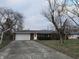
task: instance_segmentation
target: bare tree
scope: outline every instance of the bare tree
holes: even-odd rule
[[[44,12],[42,13],[47,19],[51,20],[51,21],[53,24],[55,28],[59,35],[61,44],[64,42],[63,38],[64,36],[63,35],[65,34],[64,30],[65,32],[65,27],[68,19],[65,19],[65,21],[62,20],[62,15],[63,17],[67,15],[65,15],[66,11],[65,9],[66,7],[66,0],[62,1],[61,4],[60,3],[59,5],[57,0],[47,0],[49,5],[49,9],[48,13]],[[54,2],[51,2],[52,1]],[[56,14],[58,15],[55,15]]]
[[[70,26],[73,26],[73,25],[67,25],[67,24],[72,24],[70,22],[68,22],[70,20],[73,21],[77,26],[79,26],[78,22],[76,22],[76,19],[74,19],[74,17],[79,17],[79,0],[71,0],[74,3],[75,7],[73,10],[70,10],[67,8],[69,6],[67,4],[68,1],[67,0],[61,0],[61,2],[59,2],[60,0],[47,0],[49,5],[48,7],[49,7],[49,9],[48,12],[43,11],[43,13],[42,13],[47,19],[50,20],[53,24],[56,30],[58,32],[60,39],[61,45],[64,42],[63,40],[64,39],[63,37],[64,37],[63,35],[66,35],[66,32],[68,33],[71,29],[70,29],[71,27]],[[69,13],[72,13],[73,14],[73,16],[69,15]],[[61,18],[64,17],[65,19]],[[65,17],[66,17],[66,18]],[[69,28],[70,27],[70,28]],[[68,30],[69,29],[69,30]]]
[[[22,30],[23,25],[22,27],[23,20],[23,17],[20,13],[16,12],[13,11],[13,10],[5,8],[0,8],[0,28],[1,36],[0,45],[2,43],[4,34],[6,32],[13,32],[17,30]]]
[[[79,27],[79,19],[78,21],[79,17],[79,0],[71,0],[71,1],[73,5],[71,6],[73,6],[72,10],[68,10],[66,7],[67,12],[69,12],[73,14],[73,16],[71,16],[67,14],[66,14],[76,25],[77,26]],[[76,17],[77,19],[73,19]],[[77,22],[75,21],[77,20]]]

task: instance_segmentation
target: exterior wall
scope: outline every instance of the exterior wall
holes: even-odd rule
[[[17,34],[16,33],[15,40],[30,40],[30,34]]]
[[[79,35],[70,35],[69,34],[68,39],[78,39]]]

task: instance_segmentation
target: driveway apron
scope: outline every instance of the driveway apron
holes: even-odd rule
[[[34,41],[14,41],[12,42],[7,46],[4,48],[0,50],[0,59],[72,59],[72,58],[57,51],[53,49],[49,48],[48,47]]]

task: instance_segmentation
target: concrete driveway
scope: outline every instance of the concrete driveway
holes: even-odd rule
[[[34,41],[14,41],[12,42],[6,47],[1,50],[0,51],[0,59],[72,59],[72,58],[63,54],[56,51],[45,46]]]

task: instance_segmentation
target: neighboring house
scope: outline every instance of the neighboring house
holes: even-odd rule
[[[79,39],[79,32],[73,32],[68,35],[68,39]]]
[[[52,35],[50,35],[54,32],[51,30],[22,30],[24,31],[19,31],[15,32],[15,40],[31,40],[44,39],[51,39]]]

